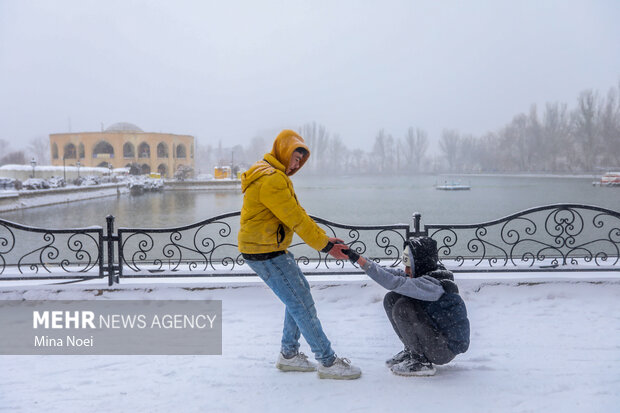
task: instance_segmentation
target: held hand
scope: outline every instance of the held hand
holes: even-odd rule
[[[334,244],[344,244],[344,241],[342,239],[338,238],[329,238],[329,241],[333,243]]]
[[[344,255],[343,250],[348,250],[349,248],[346,244],[340,243],[335,243],[333,247],[328,251],[329,255],[330,255],[335,258],[341,260],[346,260],[349,258],[345,253]]]
[[[360,255],[355,252],[354,250],[350,249],[345,249],[347,250],[343,250],[343,253],[348,256],[349,261],[354,264],[358,263],[359,258],[360,260]]]

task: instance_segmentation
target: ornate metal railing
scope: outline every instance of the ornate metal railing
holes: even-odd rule
[[[339,238],[359,253],[383,265],[395,266],[399,264],[404,240],[412,236],[427,235],[437,239],[440,259],[446,267],[457,272],[508,271],[591,271],[595,270],[620,271],[620,213],[595,206],[572,204],[557,204],[530,209],[496,220],[477,224],[439,225],[426,225],[421,230],[421,214],[414,214],[413,232],[408,224],[365,226],[346,225],[312,217],[330,236]],[[50,229],[36,228],[0,220],[0,280],[64,278],[81,279],[107,276],[110,285],[122,277],[229,276],[254,275],[237,249],[237,234],[239,227],[239,211],[221,215],[190,225],[173,228],[121,228],[115,233],[113,216],[107,217],[106,232],[100,227],[77,229]],[[361,273],[359,268],[316,251],[296,237],[288,250],[293,253],[302,269],[310,275]]]
[[[152,275],[175,276],[220,276],[255,275],[244,262],[236,241],[239,225],[240,212],[233,212],[208,219],[204,221],[183,227],[162,229],[145,229],[119,228],[118,233],[118,253],[121,263],[118,273],[123,277]],[[400,261],[400,253],[404,241],[409,234],[409,225],[403,224],[376,226],[351,226],[332,222],[316,217],[312,217],[326,232],[330,237],[339,237],[361,254],[370,254],[375,261],[387,265],[397,265]],[[305,271],[316,274],[361,272],[357,268],[348,266],[345,262],[333,259],[327,254],[319,252],[309,247],[297,237],[288,249]]]
[[[103,231],[101,227],[73,229],[46,229],[27,226],[0,219],[0,280],[63,278],[95,278],[104,276],[103,259]]]
[[[414,231],[432,237],[437,241],[440,259],[450,268],[457,271],[543,271],[559,268],[565,271],[586,270],[620,270],[620,213],[595,206],[572,204],[559,204],[533,208],[493,221],[478,224],[464,225],[424,225],[424,231]]]

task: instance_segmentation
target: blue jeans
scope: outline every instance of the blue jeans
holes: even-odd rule
[[[330,342],[326,336],[319,321],[309,285],[304,275],[295,261],[293,254],[288,252],[274,258],[261,261],[255,261],[247,260],[246,262],[271,289],[286,306],[285,311],[283,334],[281,344],[281,350],[284,356],[291,356],[298,353],[300,333],[304,336],[316,358],[320,363],[328,365],[336,358]]]

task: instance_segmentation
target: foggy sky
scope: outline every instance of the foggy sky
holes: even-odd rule
[[[573,107],[580,90],[593,89],[605,93],[620,80],[620,2],[616,1],[331,1],[50,1],[0,0],[0,138],[11,141],[12,149],[23,148],[29,140],[53,133],[95,131],[121,121],[134,123],[146,131],[194,135],[203,144],[231,146],[261,134],[269,142],[277,131],[313,121],[324,125],[351,147],[370,150],[379,128],[398,138],[403,136],[410,125],[428,130],[431,140],[437,140],[444,127],[478,135],[505,125],[518,113],[528,111],[531,104],[559,101]]]

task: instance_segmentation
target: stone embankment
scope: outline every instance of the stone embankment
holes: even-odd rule
[[[61,188],[38,190],[30,190],[10,191],[0,192],[0,212],[12,211],[12,210],[65,203],[82,200],[112,196],[120,196],[121,194],[128,193],[128,189],[126,183],[112,183],[93,186],[72,186]]]
[[[127,183],[110,183],[93,186],[72,186],[61,188],[38,190],[0,191],[0,213],[19,209],[51,205],[104,197],[117,196],[130,193]],[[211,181],[166,181],[164,185],[164,190],[169,191],[200,190],[217,191],[240,190],[240,180],[213,180]]]

